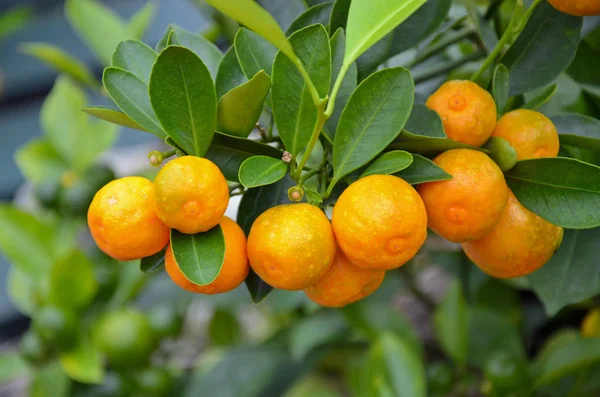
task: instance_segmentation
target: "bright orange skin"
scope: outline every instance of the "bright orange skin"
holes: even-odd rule
[[[188,291],[201,294],[218,294],[227,292],[232,290],[239,286],[246,278],[249,272],[248,260],[246,254],[246,237],[239,225],[229,218],[225,216],[219,222],[224,234],[226,248],[224,261],[220,272],[215,280],[209,284],[201,286],[193,283],[184,276],[177,264],[170,246],[167,249],[165,257],[165,268],[172,281],[180,287]]]
[[[501,170],[488,156],[481,152],[469,149],[455,149],[440,154],[433,161],[445,171],[453,176],[452,180],[425,183],[418,186],[418,190],[425,204],[429,221],[429,227],[439,235],[452,242],[459,243],[480,239],[491,231],[502,215],[508,199],[508,188]]]
[[[362,269],[352,264],[339,248],[336,252],[335,258],[329,270],[316,284],[305,289],[305,293],[311,300],[320,305],[326,307],[342,307],[348,304],[361,300],[377,290],[383,281],[385,276],[385,271],[377,270],[368,270]]]
[[[516,152],[518,160],[546,157],[557,157],[559,150],[559,139],[557,130],[552,121],[542,114],[538,112],[526,109],[518,109],[505,114],[498,122],[492,135],[506,140],[512,145]]]
[[[577,16],[585,16],[600,15],[600,0],[548,0],[550,4],[558,10],[564,13]]]
[[[510,189],[508,203],[500,220],[490,233],[481,239],[463,244],[463,248],[468,257],[483,271],[494,277],[501,278],[511,278],[525,276],[537,270],[550,260],[562,242],[563,229],[546,221],[520,204]]]
[[[399,267],[414,257],[426,239],[427,231],[427,215],[423,202],[414,188],[402,179],[389,175],[371,175],[354,182],[342,193],[334,207],[332,219],[333,230],[340,248],[352,263],[361,268],[372,270],[387,270]]]
[[[334,258],[336,249],[334,237],[331,225],[324,213],[314,206],[307,204],[301,204],[280,205],[269,209],[260,215],[253,224],[248,239],[247,252],[251,267],[263,281],[276,288],[287,290],[302,290],[315,283],[327,272]]]
[[[229,200],[229,193],[227,181],[217,166],[209,160],[193,156],[183,156],[168,162],[157,175],[154,182],[157,206],[157,215],[168,226],[186,234],[195,234],[209,230],[219,223],[226,210]]]
[[[476,146],[481,146],[488,140],[494,129],[497,117],[496,107],[493,98],[489,93],[473,82],[465,80],[453,80],[445,83],[426,100],[426,106],[435,111],[441,118],[446,133],[449,139]]]
[[[122,261],[137,259],[153,255],[163,249],[169,240],[170,230],[155,214],[156,206],[152,182],[145,178],[139,177],[124,177],[110,182],[97,192],[88,210],[88,225],[92,235],[98,247],[108,255]]]

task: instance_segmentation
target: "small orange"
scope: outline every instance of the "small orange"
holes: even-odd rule
[[[600,15],[600,0],[548,0],[550,4],[558,10],[564,13],[577,16],[585,16]]]
[[[429,221],[429,227],[441,236],[452,242],[459,243],[475,240],[481,238],[491,231],[501,217],[508,198],[508,188],[501,170],[486,154],[475,150],[467,149],[455,149],[443,153],[434,158],[434,163],[453,176],[453,180],[424,183],[417,188],[425,204]]]
[[[402,265],[413,258],[424,242],[427,234],[427,215],[423,202],[413,187],[402,179],[389,175],[371,175],[354,182],[342,193],[334,207],[332,219],[333,230],[340,248],[352,263],[361,268],[366,269],[388,270]]]
[[[490,93],[486,91],[476,84],[467,80],[453,80],[445,83],[427,99],[426,106],[437,113],[441,118],[446,133],[449,139],[476,146],[480,146],[486,142],[493,132],[497,117],[496,105]]]
[[[508,202],[501,218],[491,232],[481,239],[464,243],[463,248],[468,257],[483,271],[492,276],[500,278],[511,278],[524,276],[537,270],[550,260],[561,243],[563,235],[563,229],[546,221],[520,204],[514,194],[509,190]]]
[[[596,308],[589,311],[584,318],[581,324],[580,330],[583,337],[600,337],[600,309]]]
[[[331,224],[323,212],[316,207],[308,204],[294,204],[280,205],[269,209],[260,215],[253,223],[248,239],[247,251],[251,267],[263,281],[276,288],[287,290],[301,290],[317,282],[328,270],[334,258],[336,248]]]
[[[493,136],[500,137],[508,141],[516,151],[518,160],[546,157],[556,157],[559,150],[559,139],[557,130],[551,120],[539,112],[526,109],[519,109],[507,113],[499,120],[493,133]]]
[[[343,253],[338,248],[333,263],[328,271],[316,284],[305,289],[306,295],[313,301],[321,306],[330,307],[341,307],[365,298],[376,290],[380,286],[384,279],[385,275],[385,271],[379,270],[368,270],[362,269],[352,264]]]
[[[99,248],[108,255],[119,260],[131,260],[150,256],[162,250],[169,240],[170,230],[156,215],[156,206],[152,182],[145,178],[139,177],[127,177],[111,181],[96,193],[88,210],[88,225],[91,233]]]
[[[193,156],[183,156],[168,162],[157,175],[154,182],[157,206],[157,215],[168,226],[186,234],[194,234],[207,231],[218,224],[225,212],[229,201],[229,192],[227,182],[219,168],[209,160]]]
[[[225,256],[221,270],[216,279],[209,284],[201,286],[193,283],[186,278],[179,268],[177,264],[170,245],[168,246],[165,257],[165,267],[168,274],[175,284],[184,289],[191,292],[205,294],[217,294],[227,292],[232,290],[239,286],[246,278],[249,272],[248,260],[246,254],[246,237],[239,225],[229,218],[225,216],[220,220],[220,225],[223,231],[225,242]]]

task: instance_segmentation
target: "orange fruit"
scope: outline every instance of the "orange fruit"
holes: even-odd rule
[[[424,183],[417,188],[425,204],[429,221],[429,227],[441,236],[452,242],[461,243],[478,239],[488,234],[501,217],[508,198],[508,188],[501,170],[485,153],[468,149],[455,149],[440,154],[432,161],[452,176],[453,180]]]
[[[413,187],[402,179],[389,175],[371,175],[354,182],[342,193],[333,209],[332,223],[335,236],[340,248],[351,262],[362,269],[386,270],[399,267],[414,257],[426,239],[427,231],[427,215],[423,202]]]
[[[426,106],[437,113],[441,118],[446,133],[449,139],[476,146],[480,146],[486,142],[491,135],[496,124],[497,114],[495,102],[489,93],[473,82],[466,80],[453,80],[445,83],[427,99]]]
[[[376,290],[382,283],[385,275],[385,271],[379,270],[370,270],[362,269],[356,266],[349,261],[342,251],[338,249],[333,262],[330,268],[324,276],[315,284],[305,289],[306,295],[313,301],[321,306],[330,307],[341,307],[365,298]]]
[[[207,231],[217,225],[224,214],[229,202],[229,192],[227,182],[219,168],[209,160],[193,156],[183,156],[168,162],[157,175],[154,182],[158,217],[168,226],[186,234],[194,234]]]
[[[559,139],[557,130],[551,120],[539,112],[526,109],[519,109],[507,113],[499,120],[493,133],[493,136],[500,137],[508,141],[516,151],[518,160],[545,157],[556,157],[559,150]]]
[[[177,264],[170,245],[168,246],[165,257],[165,267],[168,274],[175,284],[184,289],[191,292],[205,294],[217,294],[227,292],[232,290],[239,286],[245,279],[249,272],[248,260],[246,254],[246,238],[244,233],[237,223],[224,215],[220,222],[221,227],[223,231],[225,242],[225,256],[221,270],[216,279],[206,285],[201,286],[193,283],[185,277]]]
[[[600,0],[548,0],[551,5],[558,10],[564,13],[577,16],[585,16],[600,15]]]
[[[562,242],[563,229],[546,221],[520,204],[514,195],[509,189],[509,198],[503,214],[499,221],[489,234],[478,240],[467,242],[462,245],[465,252],[470,259],[487,274],[499,278],[511,278],[524,276],[537,270],[550,260]]]
[[[287,290],[301,290],[317,282],[328,270],[334,258],[336,248],[331,224],[323,212],[316,207],[305,203],[281,205],[269,209],[260,215],[253,223],[248,239],[247,252],[251,267],[263,281],[276,288]]]
[[[582,336],[587,337],[600,337],[600,309],[596,309],[590,310],[586,315],[583,320],[581,324],[581,328],[580,329]]]
[[[127,177],[111,181],[96,193],[88,210],[88,225],[91,233],[99,248],[108,255],[119,260],[131,260],[150,256],[162,250],[169,240],[170,230],[156,215],[156,205],[152,182],[145,178],[139,177]]]

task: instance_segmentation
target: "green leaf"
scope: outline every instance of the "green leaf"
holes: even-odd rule
[[[304,188],[304,192],[308,203],[309,203],[313,205],[317,205],[317,206],[323,203],[323,199],[321,195],[317,192],[313,190]]]
[[[96,0],[67,0],[65,3],[65,14],[70,24],[81,38],[94,52],[100,61],[107,66],[111,63],[112,54],[118,43],[128,38],[129,34],[125,21],[111,10]]]
[[[50,272],[49,287],[49,301],[61,307],[72,309],[78,309],[86,307],[92,300],[98,288],[98,283],[95,278],[94,269],[94,265],[81,251],[73,251],[69,255],[54,263]]]
[[[29,386],[28,395],[30,397],[45,397],[49,396],[56,397],[67,397],[71,395],[71,381],[57,362],[52,362],[47,365],[34,372],[33,377]]]
[[[193,283],[199,285],[205,285],[210,283],[215,280],[219,273],[224,260],[225,252],[225,244],[223,232],[219,224],[207,232],[190,235],[181,233],[172,228],[171,233],[171,239],[170,243],[175,258],[180,270],[187,279]]]
[[[496,163],[500,168],[504,172],[508,171],[516,164],[517,160],[517,154],[515,150],[508,141],[500,137],[491,137],[485,144],[483,147],[490,151],[489,155]]]
[[[406,123],[412,109],[414,93],[414,84],[409,72],[402,68],[391,68],[377,72],[361,82],[350,98],[342,114],[337,129],[333,149],[333,156],[334,178],[337,180],[367,163],[383,150],[398,134]]]
[[[405,131],[413,135],[434,138],[447,138],[441,118],[436,112],[421,104],[415,104],[409,118],[404,128]]]
[[[498,42],[498,38],[495,32],[479,12],[478,4],[476,0],[463,0],[459,1],[464,5],[469,16],[473,23],[477,33],[487,53],[490,53],[494,49]]]
[[[412,15],[393,31],[393,38],[389,54],[390,57],[405,51],[406,50],[417,45],[435,31],[445,19],[449,11],[452,4],[452,0],[437,0],[435,1],[427,1]]]
[[[507,352],[510,356],[516,359],[525,359],[525,355],[519,334],[516,328],[505,320],[501,315],[487,309],[475,308],[468,311],[469,323],[468,354],[469,357],[468,362],[479,368],[483,367],[489,358],[499,351]]]
[[[120,109],[136,123],[140,125],[143,129],[153,134],[162,139],[166,138],[167,136],[155,115],[150,103],[147,85],[140,79],[130,72],[114,67],[109,67],[104,70],[103,81],[105,87],[111,98]]]
[[[84,171],[105,150],[112,145],[117,135],[117,128],[113,125],[102,121],[92,122],[90,117],[78,109],[86,103],[86,97],[82,89],[66,76],[61,76],[57,80],[51,92],[44,102],[41,112],[41,122],[45,133],[52,145],[65,161],[76,171]]]
[[[169,24],[165,30],[164,34],[155,46],[154,50],[158,53],[162,52],[170,43],[170,38],[173,31],[173,29],[175,25],[173,24]]]
[[[213,138],[217,120],[217,102],[215,90],[209,71],[202,61],[191,50],[178,46],[170,46],[161,52],[153,68],[149,87],[150,99],[153,109],[168,135],[172,138],[175,143],[189,154],[199,156],[204,156]]]
[[[284,177],[288,169],[288,164],[279,159],[266,156],[254,156],[245,160],[242,164],[239,170],[239,179],[244,187],[249,188],[272,184],[278,181]]]
[[[291,23],[295,20],[297,16],[304,12],[307,6],[305,4],[303,0],[257,0],[257,2],[271,14],[283,30],[286,30]]]
[[[600,242],[600,228],[585,230],[565,230],[561,245],[551,260],[540,269],[529,275],[527,279],[536,294],[543,303],[547,313],[551,316],[567,305],[577,303],[594,296],[600,293],[600,281],[597,276],[596,248]]]
[[[496,104],[497,113],[499,117],[504,114],[505,109],[508,101],[510,90],[510,81],[509,72],[507,68],[503,64],[499,64],[495,69],[492,81],[492,89],[494,100]]]
[[[303,360],[308,354],[312,350],[321,346],[342,338],[347,330],[347,326],[344,320],[337,311],[321,311],[294,324],[289,333],[289,344],[290,354],[293,359],[297,361]]]
[[[52,67],[58,71],[66,74],[73,78],[77,81],[93,88],[98,88],[99,84],[92,73],[85,64],[60,48],[51,44],[45,43],[24,43],[19,46],[20,51],[24,53],[38,59]]]
[[[445,180],[451,180],[452,176],[446,172],[430,160],[425,157],[416,154],[412,154],[413,160],[409,167],[401,171],[394,174],[394,175],[403,179],[407,182],[413,185],[421,183]]]
[[[142,39],[148,27],[152,21],[154,17],[157,8],[157,4],[152,0],[150,0],[132,16],[127,25],[126,28],[129,36],[136,39]]]
[[[351,2],[348,18],[346,32],[347,37],[344,64],[348,65],[356,59],[369,48],[385,36],[417,10],[420,6],[424,4],[426,0],[408,0],[400,2],[396,0],[382,0],[375,3],[367,0],[356,0]]]
[[[26,273],[17,266],[10,266],[8,270],[6,292],[11,302],[17,309],[21,313],[32,317],[33,314],[36,308],[39,296],[39,283],[30,275]]]
[[[152,273],[164,268],[165,264],[165,258],[166,248],[151,256],[147,257],[141,259],[140,264],[140,270],[145,273]]]
[[[91,338],[87,335],[85,330],[80,329],[76,346],[72,349],[61,353],[59,359],[61,365],[64,371],[68,374],[70,378],[79,382],[86,383],[101,384],[104,378],[104,369],[101,356],[96,346],[92,343]]]
[[[157,54],[152,48],[138,40],[125,40],[127,41],[120,42],[112,56],[112,66],[117,67],[130,72],[136,76],[147,85],[149,84],[152,68],[157,58]]]
[[[459,283],[455,281],[450,285],[446,294],[440,305],[436,308],[433,319],[434,327],[438,341],[448,356],[452,358],[458,365],[464,366],[467,360],[469,331],[468,311],[466,302]]]
[[[362,174],[361,177],[377,174],[382,174],[384,175],[396,173],[409,167],[413,160],[412,154],[404,151],[391,151],[386,153],[385,153],[373,161]]]
[[[591,117],[578,114],[561,114],[551,118],[558,131],[561,144],[579,147],[596,151],[600,151],[600,121]]]
[[[0,15],[0,40],[1,40],[26,26],[29,21],[34,17],[34,7],[27,5],[13,6],[9,9],[4,11]]]
[[[238,173],[242,163],[247,159],[255,155],[260,155],[269,156],[277,159],[281,159],[282,155],[281,151],[271,146],[247,139],[235,137],[219,133],[216,133],[212,143],[205,157],[215,163],[223,173],[227,180],[235,182],[239,182]]]
[[[356,63],[358,71],[358,80],[362,81],[377,69],[379,65],[386,61],[388,59],[393,37],[393,33],[389,33],[373,45],[359,57],[356,59]]]
[[[280,27],[271,15],[264,9],[252,0],[230,0],[226,1],[220,0],[205,0],[211,5],[226,15],[241,23],[243,25],[254,31],[278,48],[292,60],[297,59],[292,47]]]
[[[4,385],[16,379],[25,377],[29,372],[27,365],[18,353],[3,352],[0,356],[0,384]]]
[[[47,223],[43,223],[32,215],[9,205],[4,203],[0,205],[0,249],[9,262],[29,276],[35,279],[41,278],[48,272],[52,265],[53,261],[52,238],[54,231]]]
[[[296,66],[284,53],[280,52],[276,56],[273,66],[273,112],[279,134],[287,150],[295,157],[306,148],[317,120],[318,110],[312,99],[307,85]],[[321,97],[325,97],[328,93],[331,76],[331,58],[329,40],[327,33],[322,25],[312,25],[293,34],[289,39],[292,44],[307,72]]]
[[[263,108],[264,102],[270,89],[271,83],[269,76],[262,70],[247,82],[233,89],[222,96],[218,102],[217,119],[217,130],[228,134],[245,138],[252,132],[262,112]]]
[[[337,95],[334,109],[332,114],[326,122],[325,127],[325,132],[333,142],[336,129],[343,110],[350,97],[356,88],[357,84],[357,77],[358,71],[355,63],[352,63],[349,68],[343,80]],[[342,29],[338,29],[330,40],[330,45],[332,53],[332,77],[330,86],[333,87],[334,82],[338,75],[342,66],[345,52],[345,36]]]
[[[329,21],[333,3],[331,0],[327,2],[319,3],[309,8],[297,17],[286,30],[286,35],[289,35],[306,27],[315,24],[320,24],[326,27]]]
[[[218,67],[223,56],[220,50],[211,42],[204,38],[201,34],[193,33],[178,26],[173,26],[173,32],[171,36],[171,44],[183,46],[192,51],[199,57],[206,66],[213,78],[216,76]]]
[[[345,30],[350,6],[352,0],[335,0],[331,11],[329,23],[329,31],[330,35],[336,32],[340,29]]]
[[[257,34],[245,28],[241,28],[237,33],[234,40],[235,50],[239,64],[245,76],[249,79],[261,70],[264,70],[268,75],[272,75],[273,62],[277,53],[277,48]]]
[[[553,81],[567,68],[575,56],[579,41],[582,24],[582,18],[573,16],[560,12],[546,2],[542,2],[534,11],[526,26],[512,46],[501,59],[510,72],[510,95],[517,95],[544,86]],[[540,67],[541,63],[545,67]],[[552,62],[548,62],[551,58]]]
[[[419,135],[415,135],[404,130],[393,143],[386,148],[392,150],[404,150],[424,154],[436,154],[455,149],[468,149],[481,151],[486,153],[490,152],[486,149],[466,144],[446,138],[433,138]]]
[[[127,115],[120,111],[109,108],[97,106],[80,106],[80,110],[86,113],[95,117],[109,122],[115,124],[129,128],[135,129],[146,132],[148,131],[142,127],[134,121]]]
[[[542,385],[549,384],[570,375],[579,373],[584,369],[596,363],[600,362],[600,338],[584,338],[579,336],[569,340],[562,344],[544,358],[544,360],[538,363],[540,370],[536,380],[536,386],[538,387]]]
[[[416,350],[410,341],[390,333],[383,333],[372,349],[376,351],[380,349],[385,364],[386,372],[384,376],[386,376],[395,396],[425,397],[427,395],[426,388],[426,382],[424,365],[422,357],[418,355]]]
[[[523,105],[522,108],[526,109],[530,109],[534,110],[542,106],[548,102],[556,93],[558,88],[557,83],[547,87],[538,95]]]
[[[15,154],[15,161],[20,171],[25,177],[28,180],[34,184],[38,184],[60,176],[68,170],[68,166],[62,159],[46,138],[35,138],[19,148]]]
[[[600,226],[600,168],[574,159],[562,158],[541,158],[529,160],[519,161],[513,169],[506,174],[507,183],[519,200],[524,206],[549,222],[562,227],[574,229],[582,229]]]
[[[244,83],[247,79],[242,70],[237,57],[235,46],[231,46],[222,58],[217,71],[216,78],[216,87],[217,97],[220,98],[228,92]]]
[[[238,344],[240,340],[241,329],[240,324],[234,312],[225,309],[217,308],[214,312],[212,317],[208,326],[208,333],[212,344],[216,346],[225,346]]]

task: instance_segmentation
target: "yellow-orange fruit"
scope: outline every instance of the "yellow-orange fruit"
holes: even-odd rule
[[[247,252],[251,267],[263,281],[276,288],[287,290],[301,290],[317,282],[328,270],[333,260],[335,253],[335,242],[330,222],[321,210],[309,204],[296,204],[280,205],[269,209],[260,215],[253,223],[248,239]]]
[[[538,112],[526,109],[519,109],[507,113],[499,120],[492,135],[507,140],[516,151],[518,160],[546,157],[556,157],[559,150],[559,139],[557,130],[552,121],[542,114]]]
[[[168,162],[157,175],[154,182],[157,206],[157,215],[168,226],[186,234],[193,234],[207,231],[219,223],[226,210],[229,200],[229,193],[227,181],[217,166],[209,160],[193,156],[183,156]]]
[[[562,242],[563,229],[546,221],[520,204],[514,194],[509,190],[508,202],[501,218],[491,232],[481,239],[464,243],[463,248],[468,257],[479,267],[489,275],[500,278],[511,278],[524,276],[537,270],[549,261]]]
[[[588,312],[584,318],[581,324],[581,332],[582,336],[587,337],[600,337],[600,309],[593,309]]]
[[[446,133],[449,139],[476,146],[480,146],[488,140],[494,129],[497,117],[496,105],[491,95],[475,83],[467,80],[453,80],[445,83],[426,100],[426,106],[435,111],[441,118]]]
[[[548,0],[550,4],[558,10],[564,13],[577,16],[585,16],[600,15],[600,0]]]
[[[216,279],[209,284],[201,286],[193,283],[186,278],[179,268],[173,254],[170,245],[167,249],[165,257],[165,267],[168,274],[175,284],[188,291],[203,294],[217,294],[227,292],[233,290],[243,282],[249,273],[249,267],[246,252],[246,237],[239,225],[225,215],[220,222],[225,241],[225,256],[221,270]]]
[[[155,215],[156,205],[154,197],[152,182],[145,178],[139,177],[124,177],[110,182],[98,191],[89,207],[87,216],[89,229],[98,247],[108,255],[116,259],[126,261],[150,256],[162,250],[169,241],[170,229]]]
[[[423,202],[414,188],[402,179],[389,175],[371,175],[354,182],[342,193],[334,207],[332,221],[335,236],[340,248],[351,262],[360,268],[386,270],[399,267],[414,257],[426,239],[427,231],[427,215]]]
[[[335,258],[330,268],[324,276],[315,284],[305,289],[306,295],[313,301],[321,306],[330,307],[341,307],[362,299],[366,297],[378,289],[385,277],[385,271],[379,270],[368,270],[362,269],[356,266],[349,261],[339,248],[336,252]]]
[[[502,215],[508,198],[508,188],[501,170],[488,156],[481,152],[468,149],[455,149],[443,153],[434,158],[434,163],[453,176],[452,180],[425,183],[418,186],[418,190],[425,204],[429,221],[429,227],[441,236],[452,242],[459,243],[480,239],[491,231]]]

